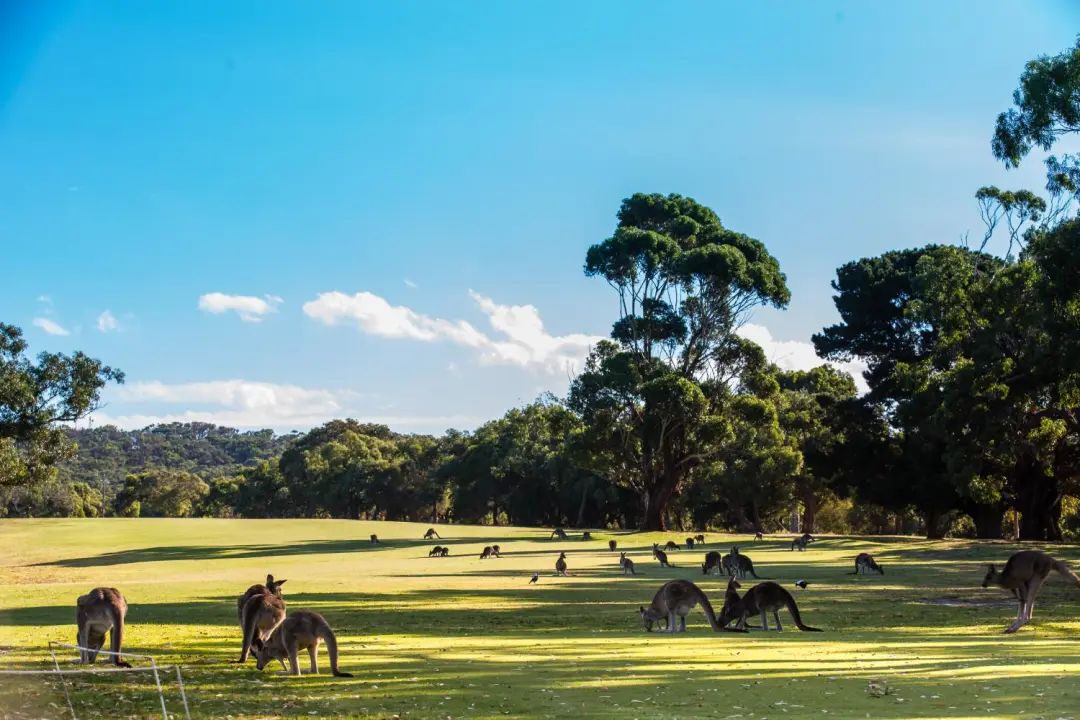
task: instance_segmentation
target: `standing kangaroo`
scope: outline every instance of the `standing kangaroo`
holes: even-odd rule
[[[253,649],[258,652],[262,649],[266,641],[285,618],[286,612],[284,603],[280,596],[267,592],[253,595],[247,600],[242,609],[241,616],[241,625],[243,634],[241,655],[237,662],[245,663]]]
[[[287,581],[286,579],[276,580],[272,574],[268,574],[266,578],[266,585],[256,584],[249,587],[242,596],[237,599],[237,607],[238,621],[243,632],[244,627],[243,612],[245,606],[250,599],[256,596],[266,594],[270,594],[280,598],[281,596],[281,586]],[[255,638],[255,645],[256,649],[262,646],[262,638]]]
[[[1002,571],[998,572],[993,564],[989,565],[982,584],[983,589],[993,584],[1013,592],[1019,602],[1018,616],[1014,622],[1006,628],[1005,633],[1014,633],[1031,620],[1037,593],[1051,571],[1056,571],[1075,585],[1080,586],[1080,579],[1064,562],[1055,560],[1045,553],[1033,550],[1024,550],[1013,554],[1008,560]]]
[[[810,541],[804,536],[794,538],[791,544],[791,550],[793,551],[797,549],[804,552],[807,546]]]
[[[775,582],[766,582],[755,585],[740,599],[734,590],[742,586],[733,577],[729,582],[728,590],[719,622],[725,626],[734,620],[737,628],[745,629],[747,618],[754,614],[760,614],[763,629],[768,630],[767,613],[771,612],[774,617],[778,632],[783,631],[778,612],[782,607],[787,607],[797,627],[802,631],[821,632],[820,629],[808,626],[803,623],[795,600],[787,590]]]
[[[378,538],[377,534],[371,534],[369,540],[372,545],[376,545],[380,544],[379,538]]]
[[[668,540],[665,546],[665,550],[681,550],[681,546],[673,541]]]
[[[441,537],[433,526],[425,532],[423,539],[426,540],[432,539],[434,538],[441,539]]]
[[[694,583],[684,580],[674,580],[666,583],[658,590],[648,608],[639,607],[639,613],[646,630],[650,632],[661,619],[665,619],[667,623],[666,633],[686,632],[686,617],[695,606],[700,604],[712,628],[716,631],[724,630],[704,592]]]
[[[748,573],[756,579],[761,579],[756,574],[752,561],[749,557],[742,554],[738,546],[734,546],[730,554],[723,559],[724,565],[728,572],[729,576],[745,578]]]
[[[694,536],[695,541],[700,544],[704,544],[705,542],[705,535],[703,534],[699,534]]]
[[[722,574],[723,570],[722,565],[722,558],[720,553],[716,551],[711,551],[705,554],[705,561],[702,565],[702,573],[707,575],[715,570],[715,574]]]
[[[620,564],[624,575],[636,575],[633,561],[628,557],[627,557],[625,552],[622,552],[620,556]]]
[[[77,599],[77,644],[79,649],[81,663],[93,664],[104,643],[105,633],[109,632],[110,640],[111,662],[118,667],[131,668],[130,664],[122,660],[121,653],[127,607],[126,601],[120,592],[114,588],[98,587]]]
[[[608,541],[608,543],[609,551],[614,552],[617,550],[617,541],[613,539],[612,539]]]
[[[687,537],[685,541],[685,545],[687,549],[692,550],[695,544],[695,539],[692,537]]]
[[[658,544],[654,544],[653,549],[653,555],[655,559],[657,559],[662,567],[673,567],[669,564],[667,553],[660,549]]]
[[[878,572],[882,575],[885,575],[883,566],[879,565],[869,553],[860,553],[855,560],[855,574],[867,574],[871,572]]]
[[[324,641],[326,645],[332,673],[334,677],[354,677],[350,674],[338,670],[338,649],[335,635],[326,621],[320,614],[308,611],[299,611],[284,620],[275,630],[263,647],[256,655],[257,669],[262,670],[271,659],[278,659],[284,666],[284,659],[288,657],[290,674],[296,676],[301,674],[298,663],[298,651],[305,648],[308,652],[310,661],[310,670],[312,674],[318,674],[317,653],[320,640]]]
[[[566,556],[565,552],[561,552],[556,562],[555,567],[557,576],[566,576],[568,567],[566,560]]]
[[[485,546],[480,554],[479,559],[487,559],[494,556],[494,549],[490,546]]]

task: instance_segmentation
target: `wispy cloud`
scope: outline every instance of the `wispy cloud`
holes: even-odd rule
[[[808,342],[777,340],[767,327],[749,322],[737,330],[739,335],[756,343],[761,346],[768,360],[784,370],[808,370],[823,364],[829,364],[852,375],[860,393],[864,393],[869,389],[862,374],[867,368],[866,364],[860,361],[844,362],[840,363],[822,360],[816,353],[812,344]]]
[[[256,323],[261,322],[264,316],[276,311],[278,305],[282,302],[282,298],[272,295],[266,295],[262,297],[238,295],[230,295],[218,292],[213,292],[200,296],[198,303],[199,309],[213,314],[220,314],[231,311],[236,312],[243,321]]]
[[[103,333],[113,332],[119,329],[119,323],[115,316],[110,311],[106,309],[97,317],[96,326],[99,331]]]
[[[56,322],[48,318],[41,317],[37,317],[32,320],[32,324],[50,335],[59,336],[66,336],[71,335],[69,331]]]
[[[403,281],[406,287],[413,289],[417,288],[418,284],[409,278],[405,278]]]
[[[476,350],[481,363],[537,368],[553,373],[581,367],[590,347],[601,337],[582,334],[554,336],[546,331],[537,309],[531,305],[502,305],[476,292],[468,292],[500,337],[489,336],[465,320],[451,320],[425,315],[405,306],[393,305],[381,297],[369,292],[360,292],[350,295],[335,291],[320,294],[317,298],[304,304],[302,309],[306,315],[329,326],[351,321],[364,333],[376,336],[426,342],[445,341]]]

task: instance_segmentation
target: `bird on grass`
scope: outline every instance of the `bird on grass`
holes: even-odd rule
[[[531,578],[529,582],[529,584],[534,584],[538,582],[539,578],[539,574],[537,571]]]
[[[807,589],[809,583],[807,581],[803,580],[799,580],[794,583],[794,585],[802,589]]]

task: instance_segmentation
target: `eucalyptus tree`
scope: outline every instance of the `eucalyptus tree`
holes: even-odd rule
[[[619,313],[611,332],[612,341],[599,343],[572,384],[568,403],[585,421],[585,441],[591,450],[591,467],[614,482],[630,487],[641,496],[641,526],[647,529],[666,529],[668,506],[694,468],[716,461],[733,432],[723,405],[731,399],[725,389],[745,372],[753,358],[752,345],[734,332],[750,310],[764,304],[784,308],[791,297],[783,273],[762,242],[724,227],[714,211],[681,195],[636,194],[622,202],[614,235],[590,247],[586,255],[585,274],[604,278],[617,294]]]

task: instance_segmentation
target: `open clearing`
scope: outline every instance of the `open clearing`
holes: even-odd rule
[[[525,528],[438,526],[444,540],[421,541],[426,525],[323,520],[2,520],[0,534],[0,669],[48,667],[47,641],[74,642],[74,599],[94,586],[116,586],[130,603],[125,651],[154,654],[160,664],[182,664],[193,716],[246,718],[282,716],[441,718],[548,717],[686,718],[872,717],[877,718],[1080,718],[1080,592],[1054,573],[1040,594],[1033,623],[1011,637],[1001,633],[1016,611],[1002,589],[979,589],[986,561],[1003,562],[1017,545],[890,538],[823,537],[805,552],[791,552],[787,535],[755,543],[743,536],[708,535],[706,548],[727,551],[735,538],[762,576],[779,580],[795,594],[806,622],[827,632],[799,633],[784,613],[785,633],[712,633],[699,609],[690,616],[686,635],[645,634],[636,612],[665,580],[682,577],[698,582],[720,609],[726,578],[701,575],[702,550],[670,552],[675,568],[661,570],[649,554],[653,541],[685,538],[685,533],[652,534],[594,531],[592,542],[547,540],[548,531]],[[330,677],[324,652],[319,655],[324,675],[293,678],[230,663],[240,654],[235,598],[269,572],[289,580],[284,589],[289,611],[307,608],[322,612],[338,634],[347,680]],[[62,717],[64,700],[43,679],[0,677],[0,717]],[[115,680],[103,681],[100,694],[78,685],[74,702],[81,715],[140,716],[154,711],[144,698],[134,701]],[[623,578],[606,541],[612,537],[633,556],[642,575]],[[886,576],[852,576],[853,557],[869,551],[885,566]],[[1080,566],[1080,548],[1074,545],[1046,548],[1058,558]],[[558,550],[567,551],[572,577],[552,577]],[[482,545],[500,543],[503,559],[477,560]],[[427,558],[434,543],[451,547],[449,559]],[[373,531],[386,543],[375,548],[367,540]],[[804,592],[791,586],[799,578],[811,582]],[[542,573],[537,586],[527,584],[534,570]]]

